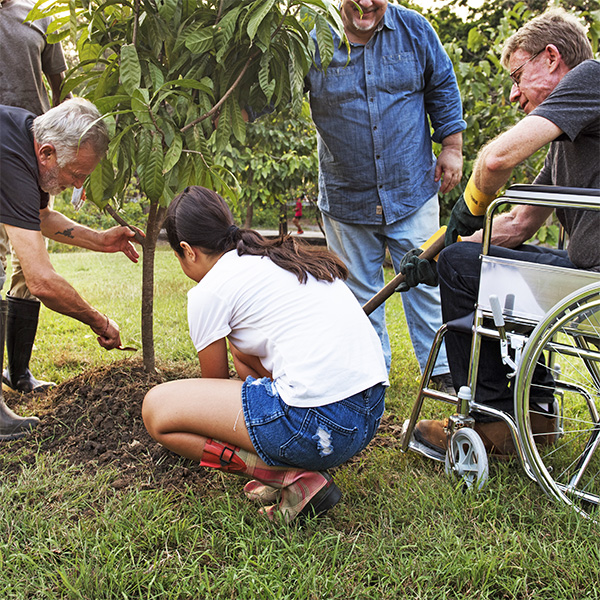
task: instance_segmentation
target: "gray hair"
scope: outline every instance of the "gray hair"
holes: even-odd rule
[[[55,148],[58,166],[62,167],[75,160],[79,147],[85,144],[89,144],[97,156],[102,157],[106,153],[109,142],[108,130],[98,110],[93,103],[82,98],[74,98],[67,100],[34,119],[33,126],[34,137],[38,144],[51,144]]]
[[[528,52],[531,56],[542,51],[550,44],[557,47],[565,63],[569,68],[573,68],[585,60],[593,58],[593,51],[584,27],[576,17],[568,13],[562,8],[554,8],[533,19],[522,27],[505,42],[503,49],[501,62],[507,69],[511,55],[518,49]]]

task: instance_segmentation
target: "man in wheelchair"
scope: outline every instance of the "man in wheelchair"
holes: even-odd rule
[[[577,19],[561,9],[552,9],[529,22],[508,39],[503,49],[502,64],[508,69],[513,83],[509,100],[518,101],[526,116],[520,122],[481,149],[464,193],[453,208],[446,233],[445,248],[441,253],[437,264],[444,322],[449,322],[472,313],[477,299],[480,279],[481,229],[486,208],[510,178],[513,168],[544,146],[550,144],[543,168],[535,179],[534,184],[600,189],[600,62],[595,59],[584,28]],[[513,259],[600,272],[600,211],[557,209],[556,215],[570,237],[567,251],[525,245],[552,212],[552,207],[520,205],[494,219],[490,255]],[[502,363],[498,341],[484,339],[481,348],[475,401],[508,413],[513,413],[513,390],[506,376],[510,369]],[[448,331],[445,339],[454,387],[458,389],[467,383],[472,334]],[[475,427],[490,453],[514,454],[515,448],[506,423],[474,413]],[[552,379],[545,369],[539,369],[538,379],[550,379],[546,394],[535,399],[546,416],[538,414],[531,424],[534,431],[542,443],[553,441],[556,422],[552,409]],[[414,430],[416,440],[444,453],[447,439],[443,421],[421,420]],[[409,285],[430,281],[436,264],[408,255],[402,270]],[[456,243],[459,235],[464,241]]]

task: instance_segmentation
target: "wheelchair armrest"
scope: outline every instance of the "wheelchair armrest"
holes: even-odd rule
[[[462,333],[471,334],[473,330],[474,318],[475,312],[470,313],[457,319],[455,319],[446,323],[447,327],[449,331]]]
[[[564,194],[600,197],[600,189],[567,187],[561,186],[526,184],[517,184],[509,187],[503,195],[503,196],[508,197],[519,196],[519,194],[523,192],[546,195]]]

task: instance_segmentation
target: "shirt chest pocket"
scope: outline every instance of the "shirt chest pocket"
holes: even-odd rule
[[[359,69],[352,65],[341,67],[329,67],[326,73],[320,76],[318,84],[311,89],[311,95],[316,99],[330,106],[336,107],[357,99],[360,95],[360,88],[362,84],[359,80]]]
[[[396,54],[384,55],[381,61],[382,76],[380,80],[381,91],[396,94],[401,94],[416,91],[422,89],[422,77],[418,70],[418,65],[417,58],[413,52],[401,52]]]

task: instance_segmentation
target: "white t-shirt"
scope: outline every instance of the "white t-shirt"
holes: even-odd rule
[[[343,281],[337,280],[332,283],[319,281],[310,276],[306,284],[301,284],[295,275],[277,266],[267,258],[245,255],[240,257],[234,249],[223,255],[201,281],[188,294],[188,318],[191,337],[197,351],[226,336],[242,352],[259,357],[264,367],[272,373],[277,392],[287,404],[299,407],[323,406],[356,394],[378,383],[389,384],[380,340],[360,305]]]

